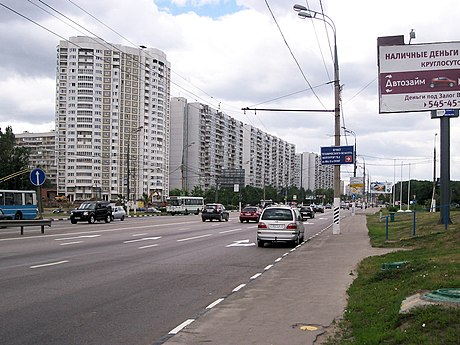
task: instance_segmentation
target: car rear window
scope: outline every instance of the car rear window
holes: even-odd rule
[[[289,221],[293,220],[293,214],[291,210],[287,209],[265,209],[262,216],[262,220],[280,220],[280,221],[284,220]]]
[[[247,207],[242,210],[244,212],[257,212],[257,208],[255,207]]]

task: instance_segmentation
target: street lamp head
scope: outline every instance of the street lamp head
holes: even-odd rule
[[[307,11],[308,9],[304,6],[299,4],[295,4],[293,7],[293,9],[297,12],[303,11]]]
[[[312,14],[309,12],[305,12],[303,11],[298,13],[298,17],[302,18],[300,19],[313,18]]]

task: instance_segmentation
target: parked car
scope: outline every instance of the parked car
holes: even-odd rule
[[[11,215],[9,215],[5,214],[3,210],[1,208],[0,211],[0,220],[13,220],[13,216]]]
[[[299,210],[299,211],[301,215],[303,220],[306,220],[307,218],[311,218],[311,219],[315,217],[315,212],[312,206],[301,206]]]
[[[304,239],[304,226],[302,216],[297,208],[293,208],[283,205],[276,206],[271,206],[264,209],[262,213],[258,224],[257,239],[258,246],[263,247],[266,242],[291,242],[294,244],[300,244]]]
[[[228,221],[229,219],[229,213],[222,204],[214,203],[216,204],[206,204],[204,208],[203,209],[201,216],[203,222],[207,220],[211,221],[214,219],[221,221],[223,220]]]
[[[332,209],[332,205],[330,204],[326,204],[325,207],[325,209]]]
[[[106,201],[84,201],[78,208],[71,211],[70,218],[72,224],[75,224],[80,221],[86,221],[89,223],[94,223],[97,221],[103,220],[107,223],[111,222],[112,216],[112,209],[110,203]]]
[[[122,206],[114,206],[112,212],[112,220],[116,219],[120,219],[122,221],[124,220],[126,216],[126,212]]]
[[[60,213],[64,213],[65,212],[62,208],[59,208],[55,209],[51,212],[54,214]]]
[[[240,222],[243,223],[245,220],[246,222],[253,221],[258,222],[260,217],[261,212],[262,212],[260,208],[256,206],[245,206],[241,211],[239,217]]]

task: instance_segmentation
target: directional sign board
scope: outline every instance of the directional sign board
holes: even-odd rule
[[[379,113],[385,113],[428,111],[442,109],[460,109],[460,42],[445,42],[441,43],[402,45],[379,46],[379,54],[378,58],[379,68]]]
[[[321,147],[321,165],[333,165],[350,164],[354,164],[354,146],[332,146],[330,147]]]
[[[30,173],[29,178],[32,184],[36,186],[40,186],[41,185],[45,182],[46,178],[46,175],[44,171],[38,168],[34,168]]]

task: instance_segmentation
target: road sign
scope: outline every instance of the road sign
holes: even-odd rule
[[[431,113],[431,118],[451,117],[459,117],[459,110],[457,109],[443,109],[439,110],[432,110]]]
[[[29,178],[31,182],[33,185],[38,186],[43,185],[46,179],[46,175],[44,171],[38,168],[34,168],[30,173]]]
[[[321,147],[321,165],[333,165],[350,164],[354,164],[354,146],[332,146],[330,147]]]
[[[427,111],[441,109],[460,109],[460,42],[443,42],[441,43],[379,46],[378,64],[379,68],[379,113],[385,113]]]

